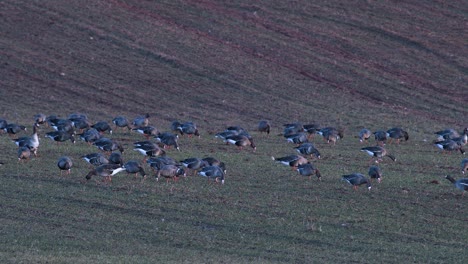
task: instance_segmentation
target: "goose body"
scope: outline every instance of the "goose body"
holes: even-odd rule
[[[115,141],[108,138],[100,138],[100,139],[96,141],[93,143],[96,147],[102,151],[107,152],[112,152],[117,150],[121,152],[122,154],[124,151],[124,150],[123,146],[119,143]]]
[[[269,121],[263,120],[258,123],[258,131],[261,133],[265,133],[269,134],[271,129],[271,126]]]
[[[117,164],[105,164],[97,167],[89,172],[85,177],[88,181],[93,176],[99,176],[104,177],[104,180],[109,181],[111,181],[111,177],[115,175],[120,172],[125,170],[125,167],[121,166]]]
[[[63,171],[66,171],[66,174],[70,174],[73,163],[71,158],[67,156],[64,156],[58,159],[57,165],[60,170],[61,176]]]
[[[363,142],[367,142],[370,137],[371,137],[372,133],[369,129],[363,128],[365,129],[360,130],[358,137],[359,137],[359,141],[362,143]]]
[[[10,135],[12,137],[21,132],[21,131],[25,131],[28,129],[25,126],[12,123],[9,124],[8,123],[4,129],[4,131]]]
[[[317,130],[318,132],[321,128],[320,124],[314,123],[310,124],[307,124],[303,125],[304,132],[305,130],[309,135],[314,136],[312,135],[317,134]]]
[[[409,136],[408,132],[399,127],[395,127],[388,130],[387,131],[388,138],[389,138],[392,140],[396,140],[398,144],[403,138],[406,142],[409,138]]]
[[[123,165],[123,159],[121,153],[117,152],[112,152],[109,157],[108,159],[110,164],[116,164]]]
[[[116,127],[125,128],[126,126],[129,131],[131,129],[131,125],[129,121],[126,117],[122,116],[116,116],[112,121]]]
[[[113,132],[111,126],[105,121],[100,121],[92,125],[91,126],[91,127],[96,129],[99,133],[104,134],[102,133],[108,132],[110,135]]]
[[[297,167],[297,171],[300,175],[308,177],[310,181],[312,175],[315,175],[320,181],[321,179],[321,174],[319,170],[314,165],[310,163],[305,163],[307,164],[302,164],[298,166]]]
[[[135,176],[139,173],[143,178],[146,177],[146,173],[144,169],[140,163],[136,161],[132,160],[130,160],[124,164],[125,169],[127,173],[135,174]]]
[[[180,166],[172,165],[163,165],[160,170],[157,171],[156,176],[156,177],[158,181],[161,176],[167,179],[167,182],[169,179],[173,179],[175,181],[177,181],[180,176],[186,177],[186,174],[183,168],[178,167]]]
[[[306,133],[302,132],[296,134],[292,134],[285,136],[285,137],[287,141],[296,144],[301,144],[307,142],[308,142],[308,135]]]
[[[376,166],[370,166],[369,169],[368,174],[371,180],[372,179],[377,179],[377,180],[380,184],[382,177],[382,173],[380,167]]]
[[[240,149],[241,149],[246,146],[250,146],[254,151],[256,150],[256,146],[252,138],[250,138],[244,135],[239,135],[235,136],[227,137],[225,140],[225,142],[230,144],[235,145]]]
[[[379,145],[385,145],[387,140],[388,135],[386,131],[380,130],[373,132],[375,140]]]
[[[287,156],[281,157],[279,158],[271,157],[272,159],[273,160],[287,166],[289,166],[295,169],[300,165],[301,165],[305,164],[309,162],[307,159],[300,155],[289,155]]]
[[[449,180],[449,181],[455,185],[455,187],[463,191],[462,196],[464,196],[465,192],[468,191],[468,178],[464,178],[456,180],[452,177],[449,175],[448,174],[445,178]]]
[[[135,148],[134,149],[146,157],[151,157],[162,156],[166,154],[166,152],[162,149],[155,143],[148,141],[145,141],[141,142],[136,142],[141,144],[136,144],[134,143]]]
[[[296,151],[303,155],[310,155],[311,157],[314,156],[319,159],[321,158],[320,152],[317,150],[313,144],[314,143],[307,142],[295,147],[295,149]]]
[[[221,167],[216,165],[211,165],[213,166],[207,166],[201,169],[198,173],[199,176],[205,177],[209,180],[210,179],[212,179],[217,182],[221,182],[221,184],[224,184],[226,170],[222,168]]]
[[[208,162],[200,158],[186,158],[186,159],[179,161],[181,162],[183,166],[192,171],[194,171],[194,174],[201,169],[209,165]]]
[[[161,142],[164,146],[166,148],[174,147],[176,149],[180,151],[180,149],[178,143],[178,135],[170,133],[159,133],[157,137],[154,138],[159,142]]]
[[[389,157],[391,160],[396,161],[396,159],[394,156],[387,153],[386,149],[380,146],[373,146],[369,147],[361,148],[361,152],[362,151],[366,153],[370,156],[372,157],[371,160],[371,162],[373,158],[376,158],[376,162],[382,161],[383,157]]]
[[[461,152],[463,154],[465,154],[465,152],[462,147],[461,145],[460,145],[455,141],[451,139],[447,139],[449,140],[440,141],[433,144],[440,149],[445,152],[457,151],[457,150]]]
[[[54,141],[58,143],[60,142],[64,142],[69,140],[73,143],[75,143],[75,139],[73,135],[74,134],[68,133],[70,132],[59,130],[61,131],[57,131],[47,132],[45,135],[46,138],[49,138]]]
[[[354,187],[352,188],[356,190],[357,190],[358,186],[365,184],[370,192],[371,186],[371,184],[369,180],[363,174],[359,173],[354,173],[352,174],[344,175],[343,174],[342,179],[347,182]]]
[[[156,127],[152,126],[143,126],[141,127],[133,128],[133,130],[141,134],[147,138],[151,137],[152,136],[157,136],[159,132],[159,131]]]
[[[21,137],[15,140],[14,139],[15,144],[19,147],[26,146],[28,146],[35,156],[37,156],[37,151],[39,147],[40,143],[39,144],[39,139],[37,131],[37,127],[38,125],[36,122],[33,127],[33,134],[29,137]]]
[[[187,122],[180,124],[177,128],[181,135],[187,135],[190,137],[195,136],[200,137],[200,136],[199,132],[195,123],[191,122]]]
[[[141,116],[135,117],[132,123],[132,126],[135,127],[141,127],[148,126],[149,124],[149,119],[150,115],[148,113],[143,116]]]
[[[88,143],[89,144],[93,143],[102,138],[102,134],[94,128],[89,128],[91,129],[88,129],[81,134],[80,135],[80,139]]]
[[[158,156],[160,157],[150,158],[147,160],[146,161],[147,164],[156,171],[160,170],[164,165],[178,165],[178,162],[174,159],[170,157],[166,156]]]
[[[317,133],[322,136],[327,143],[333,142],[333,144],[336,144],[336,142],[344,137],[343,131],[335,128],[333,127],[326,127],[321,129],[317,132]]]
[[[28,146],[23,146],[18,148],[18,161],[20,162],[24,160],[29,160],[29,159],[31,155],[31,151]]]
[[[101,153],[92,153],[85,155],[81,156],[81,158],[92,165],[97,166],[103,165],[105,164],[109,164],[109,160]]]
[[[40,125],[44,124],[45,123],[46,123],[47,116],[44,114],[40,113],[35,115],[34,116],[35,124]],[[0,127],[1,129],[1,125]]]

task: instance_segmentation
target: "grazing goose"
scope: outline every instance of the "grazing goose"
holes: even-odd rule
[[[75,139],[73,135],[69,132],[59,130],[61,131],[57,131],[47,132],[45,135],[46,138],[49,138],[54,141],[58,143],[68,141],[66,140],[70,140],[73,144],[75,143]]]
[[[184,167],[186,167],[188,170],[193,171],[193,175],[195,175],[198,171],[204,167],[209,166],[208,162],[202,159],[198,158],[187,158],[185,159],[180,161]]]
[[[131,130],[131,126],[129,121],[126,117],[122,116],[116,116],[112,121],[116,127],[119,127],[123,129],[124,129],[126,126],[128,130]]]
[[[443,151],[443,153],[445,152],[449,153],[453,151],[457,151],[457,150],[461,152],[461,154],[465,154],[465,152],[462,147],[461,145],[457,144],[458,143],[451,139],[447,139],[449,140],[440,141],[435,143],[434,145]]]
[[[307,142],[295,147],[295,148],[298,153],[305,155],[310,155],[312,159],[313,155],[314,156],[318,159],[322,158],[321,157],[320,153],[315,147],[313,144],[314,143]]]
[[[99,166],[105,164],[109,164],[109,160],[101,153],[92,153],[85,155],[81,156],[81,160],[82,159],[94,166]]]
[[[449,175],[448,174],[445,178],[447,179],[455,185],[455,187],[463,191],[462,196],[464,196],[465,192],[468,191],[468,178],[464,178],[457,180],[456,180],[452,177]]]
[[[374,134],[375,140],[377,143],[377,144],[382,146],[386,144],[387,138],[388,135],[386,131],[380,130],[378,131],[376,131],[372,134]]]
[[[447,129],[435,132],[435,133],[437,136],[437,141],[441,141],[449,139],[453,139],[461,136],[460,135],[456,130],[449,128],[451,129]],[[467,134],[468,132],[468,128],[465,128],[462,132],[461,134]]]
[[[177,127],[177,129],[181,135],[188,135],[188,137],[192,137],[195,136],[200,137],[200,136],[199,132],[195,123],[191,122],[186,122],[181,124]]]
[[[141,116],[135,117],[132,123],[132,126],[135,127],[141,127],[148,126],[149,124],[149,119],[150,115],[148,113],[143,116]]]
[[[27,128],[25,126],[12,123],[8,124],[7,125],[4,129],[4,130],[10,137],[14,137],[14,136],[22,131],[27,131]]]
[[[261,133],[265,133],[269,134],[270,132],[271,127],[270,122],[265,120],[261,120],[258,124],[258,131]]]
[[[177,129],[181,126],[182,122],[181,124],[180,122],[176,120],[177,121],[174,121],[172,122],[170,127],[172,132],[179,132],[179,129]]]
[[[101,138],[92,143],[99,149],[102,151],[107,152],[112,152],[116,150],[119,150],[122,154],[124,151],[124,150],[123,146],[119,143],[111,139],[107,138]]]
[[[368,172],[368,176],[369,174],[371,180],[374,179],[378,179],[376,180],[380,183],[382,178],[382,174],[381,170],[378,166],[373,165],[372,167],[371,165]]]
[[[64,171],[68,171],[66,173],[68,176],[71,172],[71,169],[73,165],[73,163],[70,157],[66,156],[64,156],[58,159],[57,165],[60,170],[60,174],[62,177],[62,172]]]
[[[156,176],[157,181],[159,181],[159,179],[161,176],[165,178],[167,183],[170,179],[173,179],[174,182],[178,180],[180,176],[186,177],[186,174],[183,168],[181,168],[175,165],[163,165],[160,170],[157,171]]]
[[[333,127],[325,127],[316,132],[322,136],[327,143],[333,142],[334,146],[338,140],[343,138],[344,136],[344,130],[342,129],[337,129]]]
[[[90,128],[79,135],[81,140],[82,140],[88,143],[89,144],[91,144],[102,138],[103,138],[102,134],[98,132],[95,128]]]
[[[109,157],[108,159],[110,164],[116,164],[123,165],[123,159],[121,153],[116,152],[112,152]]]
[[[390,142],[391,144],[392,140],[396,140],[397,144],[399,143],[401,139],[404,139],[406,142],[409,138],[408,132],[398,127],[396,127],[388,130],[387,131],[387,137],[390,138],[389,144]]]
[[[132,130],[137,132],[141,134],[147,138],[147,139],[152,136],[157,136],[159,132],[159,131],[156,127],[152,126],[145,126],[141,127],[133,128]]]
[[[82,118],[78,118],[73,121],[74,129],[76,129],[82,132],[86,129],[89,129],[91,126],[90,122],[86,119]]]
[[[139,172],[144,179],[146,176],[146,172],[145,172],[143,167],[142,166],[138,161],[131,160],[127,162],[124,165],[126,172],[130,174],[130,173],[135,174],[135,178]]]
[[[34,117],[33,117],[35,121],[35,122],[37,125],[41,125],[47,122],[47,116],[41,113],[34,115]]]
[[[109,132],[107,133],[112,134],[112,129],[110,125],[105,121],[100,121],[92,125],[91,126],[91,127],[96,129],[99,133],[104,134],[105,132]]]
[[[125,167],[121,166],[117,164],[105,164],[97,167],[89,172],[85,177],[88,180],[90,180],[92,176],[99,176],[104,177],[104,181],[112,182],[110,181],[112,181],[111,177],[120,172],[125,170]]]
[[[206,157],[201,159],[206,162],[209,166],[213,166],[214,165],[219,166],[223,168],[225,168],[225,164],[223,162],[216,158],[212,157]]]
[[[276,161],[284,165],[289,166],[294,170],[297,169],[298,166],[301,165],[309,163],[309,162],[307,159],[300,155],[287,155],[289,156],[279,157],[281,158],[276,158],[272,156],[272,160]]]
[[[180,149],[178,143],[178,135],[166,132],[164,133],[159,133],[155,138],[157,141],[164,145],[164,148],[168,148],[173,147],[179,151],[180,151]]]
[[[468,136],[467,131],[464,131],[462,135],[463,136],[453,138],[452,140],[456,142],[459,145],[463,147],[464,146],[468,143]]]
[[[34,155],[35,156],[37,156],[37,152],[39,145],[39,139],[37,131],[37,127],[38,125],[36,122],[33,126],[33,134],[29,137],[21,137],[17,139],[14,140],[15,144],[19,147],[26,146],[28,146]]]
[[[251,137],[250,138],[246,136],[242,135],[238,135],[236,136],[232,136],[225,139],[225,142],[230,144],[235,145],[241,150],[242,148],[246,146],[249,146],[254,149],[252,150],[254,151],[256,150],[256,146]]]
[[[160,157],[150,158],[145,162],[154,170],[157,171],[161,169],[164,165],[178,165],[179,163],[174,159],[170,157],[166,156],[158,156]]]
[[[371,183],[363,174],[359,173],[352,173],[354,174],[344,175],[343,174],[342,179],[352,185],[354,190],[357,190],[358,186],[363,185],[361,184],[366,184],[367,187],[370,192],[371,188]]]
[[[386,149],[380,146],[373,146],[369,147],[361,148],[361,152],[362,151],[366,153],[370,156],[372,157],[370,161],[371,163],[374,157],[376,158],[375,162],[377,163],[380,161],[382,161],[385,156],[389,158],[394,161],[396,161],[396,159],[394,156],[387,153]]]
[[[209,180],[212,179],[216,182],[221,182],[221,184],[224,184],[225,177],[225,173],[226,173],[225,169],[221,167],[216,165],[211,165],[213,166],[207,166],[201,169],[202,170],[198,172],[198,175],[205,177]]]
[[[366,142],[368,142],[368,139],[371,137],[372,133],[369,129],[363,128],[365,129],[360,130],[359,135],[359,140],[361,143],[365,141]]]
[[[145,155],[144,161],[147,157],[151,157],[162,156],[166,154],[166,152],[162,149],[155,143],[148,141],[144,141],[144,143],[142,144],[136,144],[134,143],[135,148],[133,149],[139,152],[143,155]],[[138,143],[142,143],[140,142],[135,142]]]
[[[226,144],[230,144],[226,141],[228,137],[238,136],[239,134],[239,132],[235,130],[227,130],[220,132],[215,135],[215,139],[216,138],[222,139]]]
[[[298,145],[303,143],[308,142],[308,136],[306,133],[302,132],[295,134],[285,135],[285,137],[287,141]]]
[[[28,146],[23,146],[18,148],[18,161],[20,162],[24,160],[29,160],[30,156],[31,156],[31,152]]]
[[[75,133],[74,130],[74,122],[68,119],[58,119],[50,126],[56,131],[62,131],[71,133]]]
[[[321,128],[320,124],[312,123],[314,124],[307,124],[303,125],[303,127],[304,131],[308,133],[310,137],[313,137],[314,134],[317,134],[317,130],[318,132]]]
[[[463,159],[461,163],[462,172],[464,175],[467,170],[468,172],[468,158],[464,158],[466,159]]]
[[[321,179],[321,174],[319,170],[314,165],[310,163],[305,163],[307,164],[302,164],[296,167],[298,168],[296,169],[300,175],[308,177],[310,181],[312,175],[315,175],[320,181]]]
[[[284,129],[283,130],[283,136],[285,136],[285,137],[292,134],[296,134],[304,131],[304,128],[302,123],[298,122],[294,123],[291,123],[283,124]]]

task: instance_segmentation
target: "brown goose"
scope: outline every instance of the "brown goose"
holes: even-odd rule
[[[287,155],[289,156],[279,157],[281,158],[276,158],[272,156],[272,160],[276,161],[284,165],[289,166],[294,170],[297,169],[298,166],[301,165],[309,163],[309,161],[304,157],[300,155]]]
[[[361,143],[365,141],[366,142],[368,142],[368,139],[371,137],[372,133],[369,129],[363,128],[365,129],[360,130],[359,135],[359,140]]]
[[[371,160],[368,162],[372,162],[373,159],[376,158],[375,162],[377,163],[383,160],[383,157],[387,157],[394,161],[396,161],[396,159],[394,156],[387,153],[386,149],[380,146],[373,146],[369,147],[361,148],[361,152],[362,151],[366,153],[370,156],[371,156]]]
[[[310,181],[312,175],[315,175],[320,181],[321,179],[321,174],[319,170],[314,165],[310,163],[305,163],[307,164],[302,164],[298,166],[297,165],[297,170],[300,175],[308,177]]]
[[[253,140],[253,138],[243,135],[239,135],[235,136],[231,136],[225,139],[225,142],[234,145],[236,145],[240,150],[244,148],[243,147],[249,146],[254,149],[252,150],[254,151],[256,150],[256,146]]]
[[[24,161],[30,160],[29,159],[31,155],[31,152],[28,146],[21,146],[23,147],[19,147],[18,152],[18,160],[19,162]]]
[[[93,176],[99,176],[104,177],[104,181],[112,182],[110,181],[112,181],[111,177],[120,172],[125,170],[125,167],[121,166],[117,164],[105,164],[99,166],[92,170],[87,174],[85,178],[88,180]]]
[[[181,175],[182,176],[185,177],[186,175],[184,169],[180,168],[179,166],[173,165],[163,165],[160,170],[157,171],[156,176],[156,177],[159,182],[159,179],[161,176],[165,178],[167,183],[170,179],[173,179],[173,181],[177,181]]]
[[[270,132],[271,126],[269,121],[263,120],[258,123],[258,131],[261,133],[265,133],[269,134]]]

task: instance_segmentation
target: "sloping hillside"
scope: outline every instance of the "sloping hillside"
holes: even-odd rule
[[[83,112],[97,119],[110,118],[118,114],[137,114],[149,112],[159,120],[171,120],[179,117],[218,124],[251,122],[266,118],[278,124],[293,120],[349,125],[361,119],[363,125],[374,124],[382,125],[381,119],[403,125],[424,126],[425,122],[436,122],[445,125],[461,126],[467,113],[467,56],[465,23],[468,14],[463,1],[447,3],[443,2],[393,3],[382,2],[302,1],[293,3],[278,1],[248,2],[188,1],[83,1],[5,1],[1,4],[2,30],[2,117],[13,120],[28,121],[33,113],[60,114]]]

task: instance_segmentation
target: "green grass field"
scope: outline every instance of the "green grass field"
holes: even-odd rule
[[[173,120],[196,122],[201,132],[201,138],[180,137],[180,152],[169,149],[167,155],[176,159],[213,156],[228,164],[225,185],[213,183],[199,176],[189,176],[176,182],[157,181],[148,166],[146,180],[121,172],[108,184],[95,177],[86,182],[85,176],[92,168],[79,157],[99,150],[82,142],[57,144],[43,136],[53,129],[41,125],[39,155],[26,162],[18,162],[16,146],[6,134],[0,134],[0,200],[1,214],[0,259],[3,263],[466,263],[467,197],[443,177],[448,174],[462,179],[460,163],[464,156],[457,152],[445,155],[433,145],[435,131],[451,128],[461,131],[466,125],[468,93],[466,34],[463,27],[468,15],[468,7],[463,1],[445,2],[429,1],[413,2],[272,1],[253,3],[246,1],[5,1],[1,3],[0,70],[0,118],[29,127],[21,136],[31,135],[34,114],[67,116],[72,113],[86,113],[92,122],[109,121],[120,114],[131,118],[146,113],[150,114],[150,123],[162,131],[168,131]],[[304,177],[271,159],[295,153],[293,145],[282,138],[283,124],[292,122],[316,123],[345,129],[345,137],[334,145],[328,144],[317,134],[312,140],[322,155],[322,159],[311,161],[321,170],[322,180]],[[374,182],[370,192],[362,185],[357,191],[340,179],[342,175],[357,172],[367,174],[370,158],[359,149],[376,142],[360,143],[357,138],[360,129],[385,130],[399,125],[409,132],[409,141],[385,145],[386,149],[397,157],[396,163],[384,158],[382,183]],[[239,125],[250,131],[258,148],[238,150],[213,136],[230,125]],[[132,149],[132,143],[144,139],[142,135],[115,130],[109,137],[125,143],[124,160],[142,160],[143,156]],[[61,155],[69,155],[75,163],[70,175],[61,175],[56,163]],[[268,135],[256,132],[257,122],[264,119],[272,121],[273,131]]]

